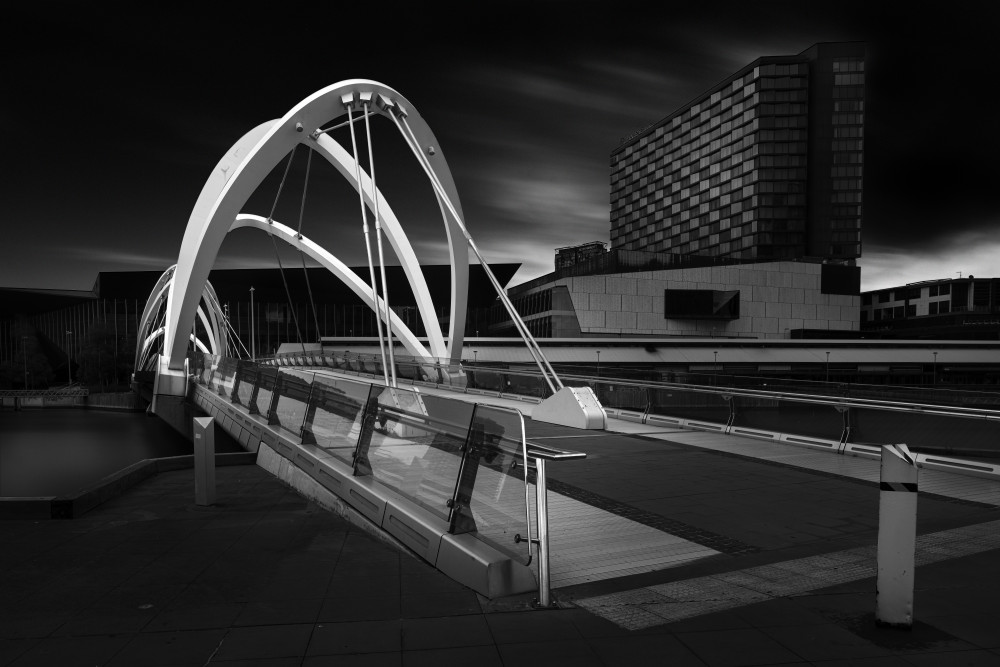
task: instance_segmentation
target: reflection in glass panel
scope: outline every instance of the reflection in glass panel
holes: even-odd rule
[[[248,364],[245,363],[240,369],[240,381],[237,387],[237,396],[239,404],[245,406],[249,406],[253,391],[257,369],[256,365]]]
[[[277,371],[273,369],[265,369],[259,374],[256,402],[256,408],[259,414],[268,417]]]
[[[314,382],[313,393],[303,430],[303,440],[314,444],[341,461],[349,465],[353,465],[353,454],[357,445],[365,406],[372,388],[368,383],[337,379],[321,376]]]
[[[275,417],[280,427],[296,435],[300,433],[305,416],[314,374],[291,371],[285,371],[280,377],[279,391],[275,411]]]
[[[377,410],[367,452],[359,452],[370,466],[375,479],[414,501],[443,519],[448,517],[448,502],[452,496],[461,463],[461,454],[475,405],[422,395],[412,391],[373,386],[373,396],[377,391]]]
[[[736,396],[735,416],[734,425],[770,431],[839,441],[843,431],[843,416],[834,406],[778,400],[773,398]]]
[[[648,392],[650,403],[650,413],[681,418],[704,420],[714,423],[727,424],[730,413],[729,405],[719,394],[705,393],[673,388],[650,388]]]
[[[470,443],[473,447],[473,454],[479,461],[468,503],[475,525],[476,536],[506,554],[526,562],[528,553],[526,541],[515,542],[516,534],[525,540],[527,536],[524,471],[523,467],[521,417],[513,411],[479,405],[476,410]]]

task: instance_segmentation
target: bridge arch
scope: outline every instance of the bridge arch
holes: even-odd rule
[[[446,357],[456,364],[460,358],[463,339],[468,286],[468,248],[460,204],[453,178],[433,132],[403,95],[385,85],[370,80],[356,79],[334,84],[307,97],[280,119],[259,125],[241,138],[218,163],[204,186],[190,216],[181,247],[179,259],[168,290],[162,370],[175,373],[183,370],[189,340],[178,332],[186,331],[194,320],[202,290],[223,241],[250,195],[277,164],[299,143],[319,151],[356,189],[360,189],[369,206],[378,201],[389,239],[409,279],[429,335],[431,349],[418,356]],[[332,122],[363,104],[366,110],[391,118],[396,124],[403,117],[416,145],[425,148],[426,155],[418,156],[430,179],[441,188],[435,191],[445,223],[452,268],[451,317],[447,348],[442,341],[432,302],[417,261],[397,219],[383,214],[390,210],[381,193],[373,189],[371,179],[365,172],[358,179],[355,158],[329,136],[319,132],[322,123]],[[259,222],[243,216],[243,226],[257,226]],[[285,232],[276,227],[277,236],[284,238]],[[322,250],[316,244],[311,250]]]

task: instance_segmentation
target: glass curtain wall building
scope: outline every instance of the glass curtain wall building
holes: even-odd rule
[[[629,137],[611,154],[611,250],[634,250],[717,256],[760,261],[812,257],[851,263],[861,254],[865,46],[861,43],[820,43],[794,56],[761,57],[674,113]]]

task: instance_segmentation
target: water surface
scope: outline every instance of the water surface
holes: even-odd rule
[[[141,412],[117,412],[67,408],[44,408],[18,411],[0,410],[0,496],[54,496],[70,494],[91,485],[105,476],[143,459],[188,454],[192,453],[192,444],[160,419]]]

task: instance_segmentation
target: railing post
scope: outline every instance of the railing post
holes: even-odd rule
[[[455,534],[473,532],[478,529],[471,508],[471,502],[479,467],[479,462],[485,438],[485,424],[476,422],[476,411],[479,404],[475,404],[466,440],[462,448],[462,457],[455,488],[452,497],[447,504],[449,509],[448,518],[449,526],[448,533]]]
[[[311,432],[306,429],[307,424],[315,417],[315,407],[313,403],[313,399],[315,391],[316,381],[316,377],[314,373],[310,385],[309,390],[305,404],[305,408],[299,434],[300,438],[301,444],[316,444],[315,436]],[[307,435],[309,440],[307,443]]]
[[[877,552],[876,624],[907,629],[912,627],[918,478],[918,470],[915,457],[904,444],[883,446],[881,454],[879,520]]]
[[[536,502],[539,591],[537,606],[544,608],[551,606],[550,590],[549,549],[548,528],[546,462],[541,458],[534,458],[536,469]]]
[[[269,406],[267,416],[267,423],[270,425],[279,425],[280,421],[277,416],[277,409],[282,381],[282,374],[279,368],[276,372]]]
[[[353,470],[354,476],[369,476],[373,473],[369,457],[369,450],[379,408],[378,400],[381,390],[377,393],[370,394],[364,409],[357,446],[353,455]],[[377,388],[372,384],[372,389]]]
[[[244,366],[243,365],[243,360],[238,360],[234,374],[233,386],[229,397],[231,402],[235,404],[240,404],[238,390],[241,383],[241,378]]]
[[[257,401],[262,375],[261,367],[258,365],[256,368],[253,387],[249,401],[249,405],[247,406],[249,414],[254,415],[260,415],[259,410],[257,407]]]

